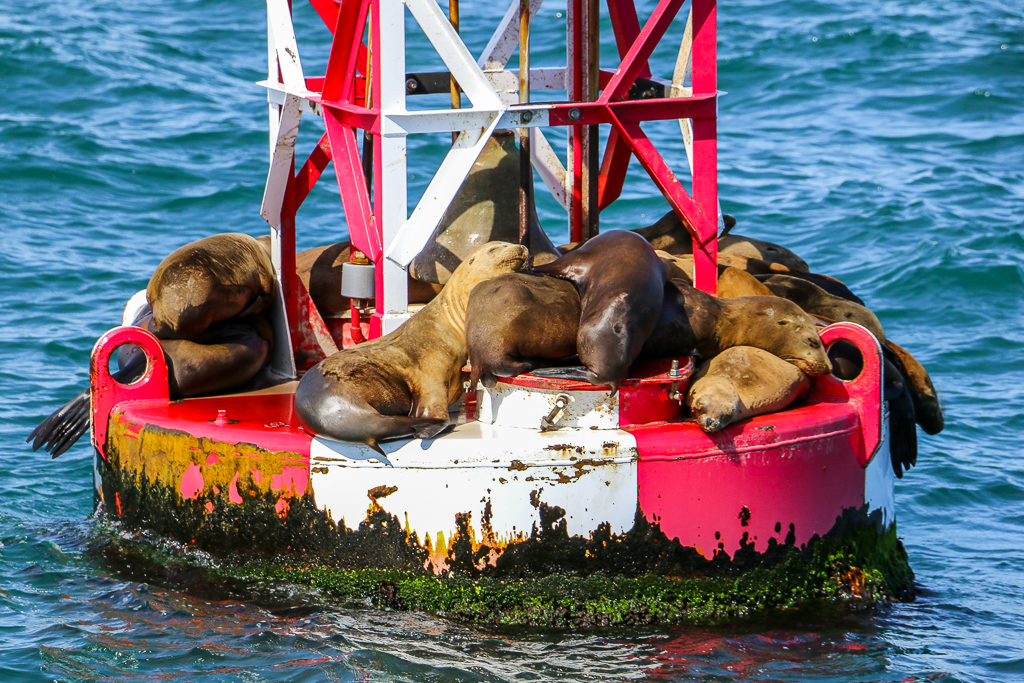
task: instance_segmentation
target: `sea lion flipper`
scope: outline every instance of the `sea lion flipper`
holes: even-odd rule
[[[32,451],[38,450],[41,446],[55,458],[70,448],[90,427],[90,390],[85,390],[59,409],[55,411],[36,427],[27,438],[26,442],[32,442]]]
[[[940,402],[935,389],[926,370],[921,363],[905,349],[890,340],[886,340],[884,348],[891,353],[891,357],[901,370],[913,401],[915,416],[918,425],[929,435],[934,435],[942,431],[944,427],[944,419]]]
[[[909,391],[904,390],[899,396],[889,402],[890,410],[890,451],[892,467],[897,478],[902,478],[904,472],[916,465],[918,446],[913,402]]]
[[[542,368],[534,369],[531,374],[542,377],[585,382],[589,382],[593,375],[591,371],[584,366],[572,366],[570,367],[560,367]]]

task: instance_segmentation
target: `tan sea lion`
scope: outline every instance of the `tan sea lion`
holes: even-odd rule
[[[426,439],[436,435],[448,425],[448,408],[462,393],[463,367],[468,357],[465,339],[466,310],[471,293],[478,284],[499,275],[519,270],[527,264],[529,256],[524,246],[495,242],[477,248],[457,268],[440,294],[396,330],[384,336],[343,350],[318,363],[303,376],[295,393],[295,410],[303,426],[312,433],[344,441],[363,443],[382,453],[378,442],[385,439],[413,436]]]
[[[671,279],[665,286],[662,311],[657,324],[644,345],[642,356],[649,358],[680,356],[695,351],[705,358],[710,358],[733,346],[753,346],[769,352],[793,364],[808,375],[821,375],[831,373],[831,366],[814,321],[794,303],[779,297],[754,296],[724,299],[709,295],[678,279]]]
[[[734,298],[744,296],[775,296],[772,292],[752,275],[736,268],[719,264],[716,296],[723,298]],[[666,266],[669,279],[681,279],[692,285],[693,279],[693,259],[692,254],[672,255],[660,250],[655,251]]]
[[[939,398],[928,373],[920,362],[904,348],[888,339],[884,347],[887,352],[887,357],[895,363],[903,375],[913,403],[916,422],[928,435],[940,433],[944,427],[944,418]]]
[[[765,241],[739,235],[724,234],[718,238],[718,253],[728,253],[748,257],[753,257],[784,265],[793,270],[810,271],[807,263],[792,251],[780,245]],[[670,210],[653,225],[632,230],[649,241],[655,249],[659,249],[674,255],[685,254],[692,254],[692,237],[674,212]]]
[[[519,154],[513,131],[499,130],[487,141],[472,169],[441,220],[431,239],[409,265],[408,271],[411,277],[425,282],[444,284],[463,258],[479,246],[492,241],[519,242]],[[535,211],[531,217],[529,250],[534,264],[546,263],[558,257],[559,253],[544,232]]]
[[[700,366],[686,394],[687,404],[701,429],[706,432],[716,432],[731,424],[750,417],[783,410],[808,390],[811,383],[807,376],[795,366],[761,349],[747,346],[737,346],[726,349]]]
[[[773,294],[790,300],[799,305],[805,312],[840,322],[851,322],[859,324],[868,329],[884,345],[886,337],[880,321],[867,307],[834,295],[811,282],[802,278],[784,274],[757,277]]]
[[[553,277],[524,273],[509,273],[477,285],[469,299],[466,315],[466,341],[471,365],[470,392],[474,391],[478,380],[487,388],[495,386],[498,377],[512,377],[548,365],[550,361],[575,355],[581,310],[580,296],[572,283]]]
[[[576,286],[581,298],[581,315],[577,339],[578,355],[585,368],[560,369],[557,376],[589,382],[597,386],[609,385],[614,395],[643,346],[644,341],[656,325],[662,305],[666,275],[665,266],[647,241],[630,231],[613,230],[596,236],[577,249],[546,265],[535,266],[534,271],[568,280]]]
[[[273,267],[268,253],[253,237],[239,233],[226,233],[201,239],[179,248],[166,257],[155,270],[147,287],[147,297],[153,312],[152,332],[160,339],[188,339],[201,343],[204,331],[217,322],[262,314],[269,309],[275,291]]]
[[[818,273],[794,270],[783,265],[766,261],[762,259],[752,258],[725,253],[719,254],[718,263],[731,266],[751,274],[760,279],[778,274],[782,274],[810,281],[831,294],[844,298],[860,305],[864,305],[863,301],[857,296],[841,281],[834,277]]]

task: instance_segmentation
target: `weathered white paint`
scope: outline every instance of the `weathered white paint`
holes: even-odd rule
[[[382,444],[392,468],[372,459],[378,455],[366,446],[315,438],[311,446],[312,487],[318,507],[327,511],[334,520],[354,529],[366,518],[372,503],[367,492],[380,486],[397,487],[394,492],[377,499],[379,505],[415,531],[421,543],[428,537],[436,550],[439,532],[447,545],[456,531],[455,514],[471,513],[470,525],[478,542],[488,542],[483,518],[489,502],[492,541],[501,544],[529,535],[535,524],[539,524],[539,503],[564,508],[568,534],[587,536],[605,521],[616,534],[632,528],[637,502],[637,452],[634,438],[624,431],[565,430],[545,432],[472,422],[457,426],[452,432],[430,441],[402,440]]]
[[[270,163],[260,213],[270,226],[280,228],[282,206],[288,181],[291,176],[296,141],[301,118],[301,104],[303,100],[298,97],[288,94],[281,109],[280,123],[277,127],[277,137]]]
[[[563,392],[555,389],[534,389],[500,382],[492,389],[479,386],[478,403],[478,419],[482,422],[499,426],[539,429],[543,418],[548,415],[555,405],[556,398],[563,393],[570,395],[573,400],[566,408],[557,423],[561,430],[581,430],[594,431],[617,430],[619,425],[618,402],[619,394],[609,397],[608,390]]]
[[[477,63],[481,68],[489,70],[502,69],[506,64],[519,45],[519,0],[513,0],[482,53]],[[536,14],[543,0],[530,0],[529,13],[531,21]]]
[[[895,510],[894,489],[895,475],[891,463],[890,434],[890,416],[887,402],[883,401],[883,417],[882,421],[883,435],[877,451],[865,469],[865,502],[869,508],[869,512],[876,510],[882,510],[884,528],[890,528],[895,521]]]

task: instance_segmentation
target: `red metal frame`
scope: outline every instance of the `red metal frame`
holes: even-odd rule
[[[635,155],[694,238],[695,285],[714,294],[717,281],[717,125],[716,0],[693,0],[692,97],[627,100],[629,88],[638,77],[651,77],[648,59],[683,5],[683,0],[661,0],[642,26],[633,0],[606,0],[620,58],[616,70],[599,70],[599,96],[592,102],[582,91],[582,64],[568,65],[574,74],[571,101],[547,106],[551,126],[569,126],[574,158],[573,187],[569,209],[571,234],[575,240],[583,235],[581,190],[587,170],[583,168],[582,129],[603,123],[612,127],[597,176],[594,205],[597,211],[610,205],[620,196],[630,158]],[[367,255],[377,266],[377,291],[382,291],[383,232],[376,218],[384,200],[380,180],[380,51],[382,47],[379,0],[309,0],[333,36],[325,76],[306,79],[306,85],[321,108],[327,130],[296,174],[292,171],[282,211],[282,261],[288,317],[294,333],[299,319],[294,274],[294,215],[330,161],[335,164],[339,192],[353,247]],[[694,135],[692,193],[688,193],[642,129],[643,121],[692,118]],[[363,173],[356,130],[372,133],[375,172],[372,192]],[[575,9],[570,38],[578,53],[588,38],[582,10],[583,0],[573,0]],[[370,325],[370,337],[380,335],[380,318],[376,314]],[[369,107],[367,104],[367,56],[372,60]],[[371,52],[361,38],[369,20]]]

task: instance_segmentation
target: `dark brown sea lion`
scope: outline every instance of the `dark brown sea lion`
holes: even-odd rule
[[[491,241],[519,242],[519,153],[512,131],[501,130],[495,132],[485,145],[468,176],[454,198],[427,245],[410,263],[408,272],[414,279],[443,285],[461,261],[476,248]],[[541,227],[535,211],[532,216],[529,247],[534,264],[546,263],[558,257],[559,253]]]
[[[844,298],[860,305],[864,305],[863,301],[857,296],[841,281],[836,278],[822,274],[795,270],[778,263],[774,263],[760,259],[725,253],[719,253],[719,265],[727,265],[738,268],[761,279],[777,274],[782,274],[810,281],[831,294]]]
[[[426,439],[436,435],[448,425],[448,408],[462,393],[463,367],[468,357],[465,340],[466,308],[473,289],[480,283],[503,274],[521,269],[528,262],[528,252],[523,246],[497,242],[479,247],[457,268],[440,294],[396,330],[382,337],[342,350],[317,364],[302,377],[295,394],[295,409],[304,427],[312,433],[344,441],[363,443],[382,453],[378,442],[385,439],[412,436]]]
[[[880,321],[867,307],[829,293],[812,282],[802,278],[784,274],[757,277],[775,295],[791,300],[802,308],[805,312],[841,322],[853,322],[861,325],[867,329],[884,345],[886,337]]]
[[[918,449],[914,407],[911,393],[899,368],[890,360],[889,354],[883,346],[883,398],[889,403],[889,445],[891,465],[896,476],[902,479],[903,472],[916,465]],[[842,380],[851,380],[857,377],[863,369],[863,356],[852,342],[840,339],[832,343],[828,349],[829,357],[833,364],[833,375]]]
[[[207,329],[213,324],[230,319],[243,319],[249,316],[262,314],[269,309],[275,291],[273,268],[269,255],[256,239],[240,233],[228,233],[207,237],[188,244],[174,251],[158,265],[147,287],[147,296],[153,312],[153,332],[159,339],[188,339],[199,342]]]
[[[524,273],[510,273],[479,284],[470,296],[466,314],[466,341],[471,365],[470,392],[474,391],[478,380],[487,388],[495,386],[498,377],[513,377],[547,365],[550,361],[575,355],[581,310],[580,296],[572,283],[553,277]]]
[[[325,316],[350,311],[350,300],[341,294],[343,264],[349,262],[351,254],[350,242],[345,241],[309,249],[296,254],[296,272],[321,315]],[[408,277],[409,303],[426,303],[433,299],[441,289],[441,285],[424,282]]]
[[[701,364],[686,394],[687,404],[701,429],[706,432],[719,431],[728,425],[750,417],[783,410],[808,390],[811,383],[807,376],[795,366],[761,349],[747,346],[735,346],[727,349]]]
[[[626,376],[630,365],[638,357],[645,340],[656,325],[662,305],[667,269],[648,242],[633,232],[616,230],[596,236],[574,251],[548,264],[533,268],[537,272],[568,280],[576,286],[581,298],[581,315],[577,339],[578,355],[585,368],[566,369],[560,376],[586,381],[598,386],[609,385],[614,394]]]
[[[942,408],[937,393],[925,368],[905,349],[888,339],[884,347],[887,352],[887,357],[895,363],[904,377],[913,402],[916,421],[927,434],[932,435],[939,433],[944,427],[944,420]]]
[[[748,257],[753,257],[784,265],[793,270],[810,271],[807,263],[792,251],[779,245],[769,242],[739,235],[724,234],[718,238],[718,253],[728,253]],[[632,230],[645,238],[657,249],[662,250],[674,255],[685,254],[692,254],[692,237],[672,210],[655,223],[649,226]]]
[[[719,264],[716,296],[720,298],[733,298],[745,296],[774,296],[773,292],[752,275],[736,268]],[[659,250],[656,252],[666,266],[669,279],[681,279],[692,285],[693,265],[693,257],[689,254],[675,256]]]
[[[650,358],[681,356],[694,351],[706,358],[714,357],[726,349],[736,346],[752,346],[766,351],[793,364],[808,375],[821,375],[831,373],[831,365],[813,320],[794,303],[779,297],[755,296],[723,299],[709,295],[678,279],[672,279],[665,286],[663,307],[657,325],[644,344],[642,356]]]
[[[175,250],[159,264],[148,284],[149,315],[130,322],[147,328],[159,338],[168,364],[170,397],[174,399],[211,394],[243,387],[257,375],[269,357],[273,336],[267,313],[275,291],[273,271],[268,251],[254,238],[244,234],[231,233],[204,238]],[[39,424],[28,437],[35,451],[42,446],[56,458],[72,446],[89,428],[90,392],[86,389]],[[145,372],[145,359],[141,352],[118,354],[123,364],[112,376],[119,382],[131,383]]]

